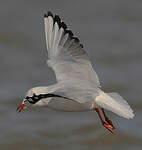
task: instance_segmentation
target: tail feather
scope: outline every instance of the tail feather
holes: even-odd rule
[[[128,119],[131,118],[135,117],[134,116],[133,110],[131,108],[127,102],[117,93],[105,93],[102,91],[101,91],[99,96],[97,96],[96,101],[97,104],[102,107],[115,113],[118,114],[118,115]]]

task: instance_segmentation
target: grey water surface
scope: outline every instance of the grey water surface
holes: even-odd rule
[[[6,0],[0,2],[0,150],[14,150],[18,149],[23,150],[101,150],[118,150],[122,149],[129,150],[142,150],[142,0],[136,0],[79,0],[75,1],[71,0],[30,0],[26,1],[22,0]],[[119,117],[111,112],[107,112],[111,119],[114,123],[116,128],[116,133],[113,135],[103,128],[100,123],[95,112],[58,112],[44,108],[35,108],[19,113],[16,112],[16,108],[20,104],[25,93],[29,89],[36,86],[45,86],[55,83],[55,76],[53,71],[46,66],[47,55],[46,50],[43,17],[44,13],[49,10],[60,15],[70,28],[80,39],[89,55],[95,69],[99,76],[102,88],[106,92],[119,92],[129,103],[134,110],[136,117],[132,120],[127,120]]]

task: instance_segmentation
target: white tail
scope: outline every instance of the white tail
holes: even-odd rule
[[[96,100],[95,100],[98,105],[117,114],[120,116],[121,116],[128,119],[131,118],[135,117],[134,116],[133,110],[131,108],[127,102],[117,93],[104,93],[102,90],[99,95],[99,96],[96,97]]]

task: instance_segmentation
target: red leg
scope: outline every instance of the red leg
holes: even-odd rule
[[[95,110],[97,113],[101,121],[102,125],[112,133],[113,133],[113,126],[109,124],[108,124],[103,120],[98,108],[95,108]]]
[[[102,111],[105,118],[105,121],[113,127],[114,130],[115,128],[111,120],[109,120],[109,119],[106,115],[103,107],[102,110]]]

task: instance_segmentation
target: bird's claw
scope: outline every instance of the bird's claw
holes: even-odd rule
[[[104,122],[103,125],[106,129],[107,129],[112,133],[114,133],[114,127],[110,124],[108,124]]]
[[[115,128],[113,124],[112,121],[107,118],[104,120],[108,121],[106,122],[113,127],[114,130]]]

